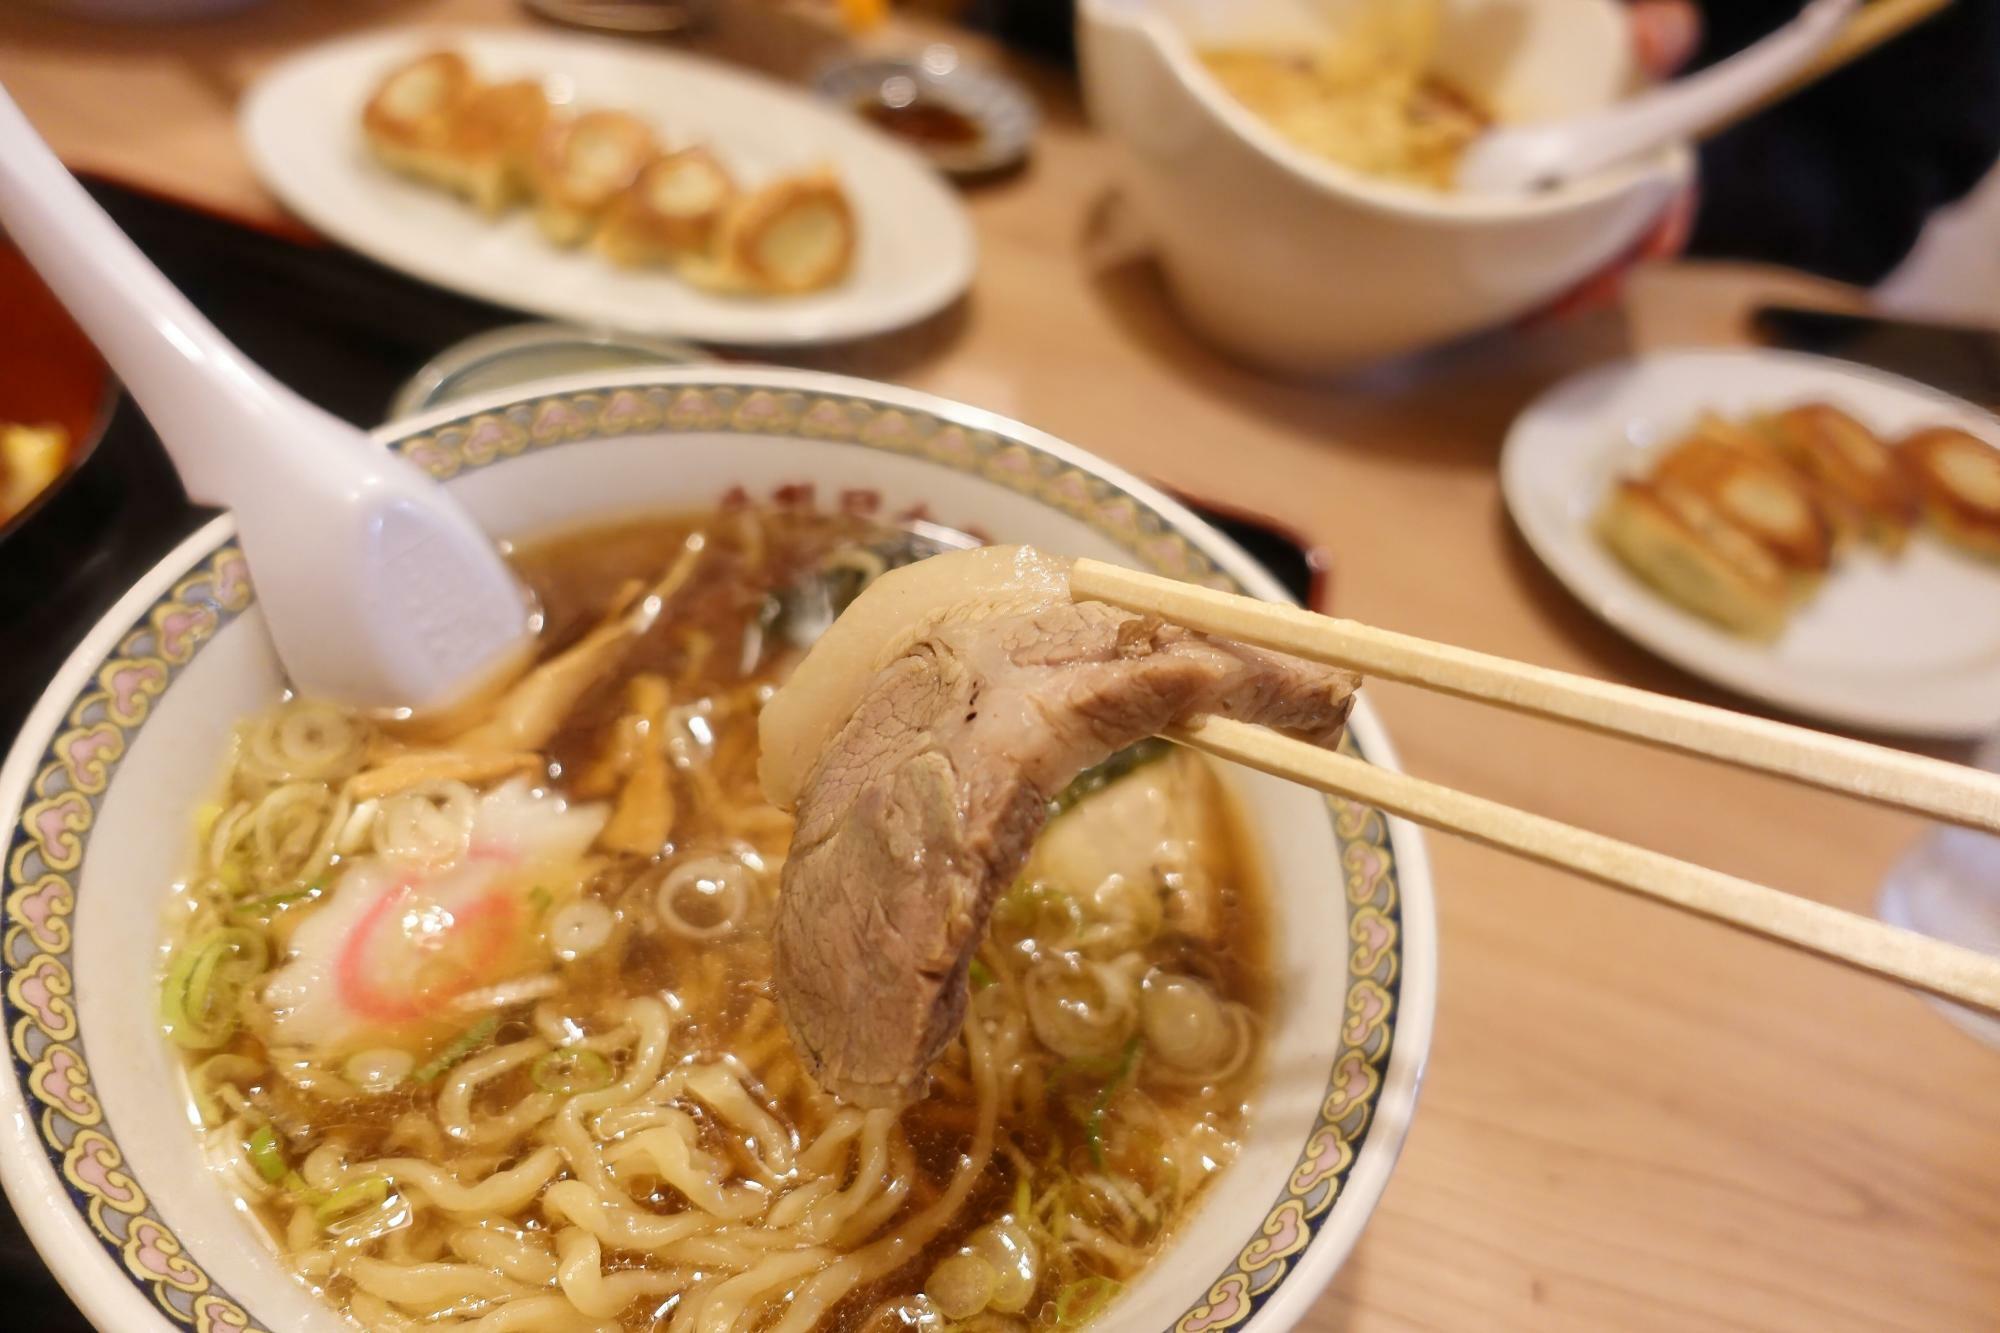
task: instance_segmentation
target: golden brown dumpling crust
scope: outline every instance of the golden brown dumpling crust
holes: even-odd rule
[[[724,261],[745,275],[757,289],[774,292],[805,292],[827,287],[844,277],[852,262],[857,236],[851,204],[836,179],[829,173],[821,173],[779,181],[745,197],[727,218],[718,244]]]
[[[460,104],[450,130],[450,152],[466,167],[468,194],[486,213],[497,214],[528,192],[533,153],[551,114],[550,104],[540,84],[532,79],[480,86]]]
[[[385,78],[363,112],[364,131],[378,158],[394,169],[465,196],[490,215],[500,213],[526,192],[529,161],[536,138],[549,117],[549,104],[539,83],[528,79],[489,85],[480,83],[460,55],[438,51],[404,65]]]
[[[1626,479],[1616,486],[1596,520],[1599,538],[1629,569],[1673,602],[1733,632],[1760,639],[1774,638],[1783,628],[1792,605],[1790,584],[1775,560],[1695,493]]]
[[[1868,428],[1846,412],[1823,402],[1797,406],[1771,417],[1764,425],[1792,466],[1820,483],[1856,515],[1865,538],[1891,553],[1901,550],[1918,515],[1916,495],[1890,448]]]
[[[1926,519],[1944,537],[1968,551],[2000,560],[2000,449],[1968,432],[1952,428],[1935,428],[1914,434],[1897,448],[1898,458],[1918,493]]]
[[[477,81],[467,61],[455,52],[437,51],[415,58],[387,74],[363,110],[362,126],[371,143],[379,149],[429,151],[441,150],[449,138],[452,118],[461,103],[473,90]]]
[[[707,253],[722,220],[738,192],[734,180],[712,153],[701,147],[689,147],[659,157],[644,168],[631,186],[612,203],[597,237],[598,249],[616,264],[635,265],[664,262],[687,252]]]
[[[1809,489],[1794,472],[1702,435],[1679,444],[1661,460],[1654,473],[1657,483],[1681,487],[1700,496],[1796,574],[1813,580],[1830,568],[1833,546],[1831,529]]]
[[[379,159],[397,171],[462,195],[492,217],[526,200],[544,237],[567,248],[593,240],[596,252],[621,267],[666,265],[694,286],[732,295],[786,295],[817,291],[843,280],[855,260],[856,227],[854,207],[835,176],[826,170],[778,180],[747,194],[711,150],[696,144],[663,153],[649,124],[627,112],[605,109],[576,112],[552,106],[540,83],[529,78],[487,85],[456,51],[434,51],[397,67],[384,77],[362,112],[364,136]]]
[[[559,245],[573,245],[583,241],[615,199],[628,189],[659,151],[648,125],[626,112],[599,109],[571,117],[554,117],[542,133],[532,167],[532,179],[538,203],[537,218],[545,234]]]

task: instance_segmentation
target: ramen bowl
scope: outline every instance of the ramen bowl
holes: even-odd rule
[[[1296,147],[1228,93],[1199,58],[1209,47],[1307,51],[1336,38],[1319,0],[1081,0],[1078,44],[1091,118],[1115,141],[1120,182],[1159,259],[1177,305],[1200,333],[1241,358],[1287,374],[1325,374],[1423,349],[1515,318],[1544,305],[1630,249],[1692,178],[1693,156],[1684,146],[1531,196],[1481,196],[1424,189],[1356,171]],[[1608,105],[1627,92],[1632,79],[1631,41],[1623,4],[1607,0],[1445,0],[1433,72],[1508,124],[1565,118]]]
[[[194,813],[221,769],[234,722],[274,703],[283,686],[244,561],[226,517],[190,537],[117,602],[56,676],[0,772],[0,805],[10,826],[5,870],[4,1019],[14,1056],[1,1087],[0,1177],[27,1230],[66,1288],[98,1327],[120,1333],[174,1329],[336,1330],[352,1327],[289,1276],[257,1224],[201,1157],[179,1067],[155,1021],[168,890],[191,861]],[[688,366],[546,381],[385,427],[380,440],[442,478],[497,536],[517,539],[645,513],[706,508],[735,493],[895,518],[920,513],[945,524],[1278,598],[1281,589],[1246,556],[1169,498],[1075,448],[999,417],[902,389],[792,371]],[[1255,774],[1230,773],[1272,890],[1276,1008],[1261,1095],[1240,1157],[1100,1326],[1131,1330],[1289,1327],[1350,1253],[1382,1191],[1411,1117],[1434,1004],[1434,919],[1422,844],[1406,825]],[[1363,705],[1352,720],[1350,744],[1376,763],[1394,762],[1378,722]]]

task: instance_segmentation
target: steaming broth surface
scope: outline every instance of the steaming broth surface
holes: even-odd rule
[[[830,568],[850,588],[880,568],[863,548],[879,531],[859,519],[745,508],[592,531],[519,550],[513,558],[550,617],[537,707],[512,694],[492,720],[459,737],[414,737],[298,699],[242,726],[219,799],[201,815],[196,871],[177,894],[162,1004],[216,1168],[251,1205],[296,1273],[366,1328],[817,1330],[1076,1327],[1092,1321],[1159,1249],[1240,1140],[1267,1010],[1265,900],[1233,811],[1201,758],[1150,747],[1076,787],[998,912],[975,969],[971,1021],[938,1067],[930,1097],[900,1113],[843,1108],[804,1077],[771,996],[768,933],[791,820],[764,802],[756,783],[756,710],[797,659],[782,637],[777,592]],[[593,675],[567,673],[649,583],[660,596],[657,619],[618,641]]]

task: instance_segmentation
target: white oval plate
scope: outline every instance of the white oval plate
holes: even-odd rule
[[[1705,410],[1741,416],[1812,400],[1831,401],[1891,439],[1926,425],[1959,426],[2000,445],[2000,422],[1987,412],[1917,383],[1830,359],[1761,350],[1675,353],[1626,362],[1575,377],[1540,397],[1513,425],[1502,456],[1502,483],[1508,509],[1534,552],[1587,607],[1647,649],[1724,687],[1836,724],[1923,736],[1962,737],[2000,731],[2000,566],[1978,561],[1921,530],[1895,562],[1868,551],[1849,552],[1776,642],[1763,645],[1730,635],[1667,601],[1642,584],[1597,542],[1592,518],[1614,479],[1641,470],[1644,454],[1670,443]]]
[[[805,93],[717,63],[649,47],[569,35],[469,30],[381,32],[323,45],[276,67],[251,88],[239,124],[253,165],[266,186],[312,226],[370,257],[425,281],[503,305],[573,322],[736,345],[795,345],[858,338],[902,327],[946,306],[970,285],[977,250],[965,209],[922,159],[854,118]],[[703,140],[749,184],[827,163],[837,171],[856,210],[860,235],[853,271],[844,282],[823,292],[781,297],[728,297],[701,291],[660,270],[620,269],[586,250],[562,251],[542,238],[526,208],[490,220],[465,201],[387,170],[373,159],[359,128],[361,109],[386,71],[425,50],[458,49],[488,78],[541,77],[555,99],[630,111],[653,125],[667,144]]]

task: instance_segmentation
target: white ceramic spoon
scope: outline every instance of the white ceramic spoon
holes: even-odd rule
[[[1758,43],[1707,70],[1628,99],[1603,112],[1573,120],[1493,130],[1477,139],[1460,163],[1457,186],[1467,193],[1527,193],[1610,167],[1674,143],[1690,140],[1726,123],[1802,73],[1840,34],[1858,10],[1860,0],[1812,0],[1798,18]]]
[[[141,253],[56,159],[4,91],[0,89],[0,223],[106,358],[162,439],[192,500],[233,510],[265,619],[290,680],[301,692],[368,709],[430,709],[465,695],[526,650],[536,628],[530,600],[474,520],[432,478],[274,380],[229,343]]]

